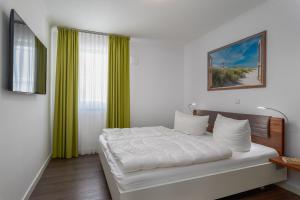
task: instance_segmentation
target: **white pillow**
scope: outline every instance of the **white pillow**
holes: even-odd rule
[[[206,128],[207,130],[209,116],[196,116],[188,114],[183,113],[176,110],[175,115],[174,129],[178,131],[184,132],[185,134],[196,135],[202,135],[206,133]]]
[[[251,145],[251,130],[250,125],[248,120],[237,120],[225,117],[219,114],[218,115],[214,125],[213,133],[213,137],[215,141],[226,145],[233,151],[240,152],[245,152],[250,151]]]

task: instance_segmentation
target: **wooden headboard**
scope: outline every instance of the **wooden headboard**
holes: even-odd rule
[[[209,132],[213,132],[214,123],[218,113],[226,117],[227,117],[239,120],[243,120],[248,119],[249,121],[252,133],[252,142],[264,145],[275,149],[280,155],[284,155],[284,136],[285,132],[284,123],[284,118],[279,118],[268,116],[257,115],[245,114],[235,113],[223,112],[207,110],[194,110],[192,114],[202,116],[209,115],[209,125],[207,129]]]

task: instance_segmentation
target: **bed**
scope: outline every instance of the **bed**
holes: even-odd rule
[[[218,160],[213,162],[202,163],[180,166],[159,168],[135,171],[128,173],[124,173],[115,157],[111,152],[103,135],[99,139],[99,155],[113,200],[183,200],[204,200],[215,199],[271,184],[286,180],[287,172],[285,168],[280,168],[270,163],[269,158],[284,154],[284,119],[265,116],[252,115],[201,110],[195,110],[193,115],[209,115],[209,124],[206,135],[200,136],[208,141],[213,139],[211,134],[217,114],[219,113],[225,116],[236,119],[248,119],[252,130],[252,143],[251,152],[243,153],[234,152],[230,158]]]

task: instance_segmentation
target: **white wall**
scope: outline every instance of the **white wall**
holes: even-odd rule
[[[9,13],[11,8],[15,8],[24,20],[38,36],[44,44],[48,47],[49,39],[49,26],[45,16],[45,10],[41,0],[0,0],[0,81],[1,85],[0,92],[0,200],[20,200],[23,196],[35,177],[42,165],[50,154],[49,114],[49,99],[48,95],[22,95],[9,92],[5,89],[7,81],[8,53],[8,31]]]
[[[287,125],[286,138],[286,154],[292,156],[300,156],[300,119],[299,115],[300,109],[299,105],[300,99],[300,85],[299,81],[300,67],[300,0],[294,0],[285,1],[279,0],[270,0],[260,6],[244,14],[224,25],[185,46],[184,55],[184,100],[185,104],[195,101],[199,104],[199,108],[204,108],[227,111],[276,115],[276,113],[259,111],[255,108],[259,105],[277,108],[287,114],[290,121]],[[267,37],[267,88],[261,89],[250,89],[207,92],[207,52],[264,30],[268,30]],[[300,178],[299,173],[291,173],[288,183],[300,189]],[[241,104],[235,104],[235,99],[241,99]]]
[[[183,47],[176,44],[158,40],[137,39],[133,38],[131,40],[131,87],[131,122],[132,126],[148,126],[163,125],[169,127],[173,127],[174,114],[176,109],[182,110],[183,106]]]

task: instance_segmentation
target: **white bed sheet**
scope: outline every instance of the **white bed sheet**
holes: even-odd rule
[[[205,163],[199,164],[180,167],[160,168],[155,169],[151,170],[145,170],[134,172],[128,173],[124,173],[117,162],[109,151],[106,145],[106,141],[104,137],[100,135],[100,148],[104,153],[106,157],[108,163],[120,189],[124,191],[130,191],[152,186],[153,185],[165,184],[171,182],[192,178],[204,176],[211,174],[223,172],[251,166],[261,164],[268,162],[269,158],[277,156],[278,154],[275,149],[261,145],[253,143],[251,145],[251,150],[248,152],[234,152],[231,158],[214,162]],[[212,139],[212,134],[207,134],[202,136],[195,136],[198,137],[203,137],[203,139]]]

